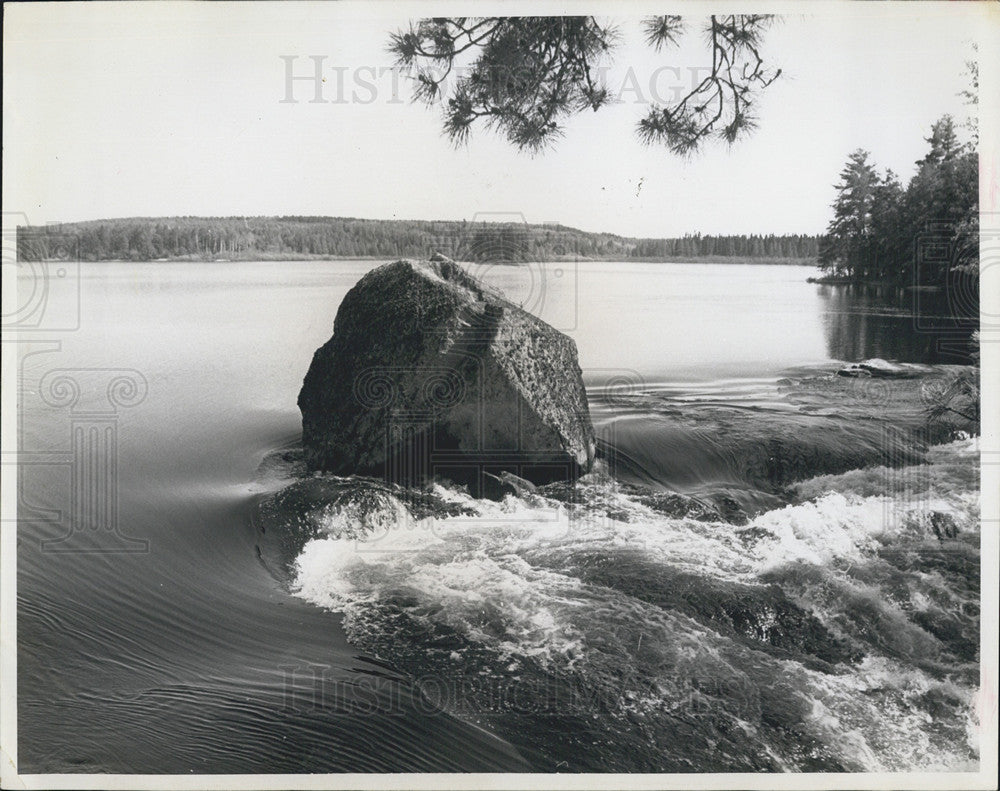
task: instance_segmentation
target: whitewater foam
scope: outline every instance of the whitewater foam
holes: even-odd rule
[[[692,761],[699,767],[868,770],[967,769],[978,761],[978,747],[971,738],[978,634],[977,584],[972,582],[978,542],[978,493],[972,476],[960,470],[976,461],[976,441],[964,440],[934,449],[926,466],[900,474],[909,484],[894,493],[876,489],[877,469],[820,478],[798,484],[795,503],[762,514],[745,526],[664,515],[609,481],[602,485],[599,508],[573,507],[538,496],[490,503],[441,486],[434,494],[477,515],[401,519],[399,502],[388,501],[363,535],[342,528],[351,515],[339,510],[328,531],[307,542],[296,560],[293,588],[302,598],[343,613],[351,642],[417,677],[442,676],[463,687],[447,704],[460,715],[463,706],[477,705],[477,718],[516,743],[525,730],[553,756],[570,749],[562,717],[578,717],[603,752],[601,765],[677,769]],[[549,720],[486,704],[484,678],[525,690],[542,700],[560,700]]]

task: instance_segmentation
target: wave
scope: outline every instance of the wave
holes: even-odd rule
[[[835,365],[793,369],[785,377],[679,385],[661,384],[632,389],[596,388],[592,393],[596,426],[601,442],[601,453],[614,477],[660,491],[677,492],[718,502],[719,496],[729,497],[750,514],[773,509],[788,501],[788,487],[804,479],[881,465],[899,467],[921,463],[930,447],[953,440],[976,428],[967,422],[948,418],[928,419],[928,409],[962,366],[913,366],[913,376],[897,380],[844,378],[834,375]]]
[[[979,444],[957,423],[927,420],[927,407],[952,370],[929,366],[910,379],[889,382],[838,378],[826,367],[797,369],[784,378],[591,389],[592,409],[600,439],[599,466],[578,481],[507,494],[501,502],[483,501],[444,481],[419,490],[356,477],[315,476],[263,493],[258,510],[258,549],[265,564],[296,596],[340,613],[351,644],[406,675],[434,706],[504,738],[538,771],[899,771],[976,768],[979,755],[975,707],[979,654]],[[295,471],[295,452],[281,462]]]
[[[492,730],[513,745],[540,771],[877,771],[975,768],[979,758],[973,705],[978,674],[979,520],[976,440],[966,439],[929,449],[925,464],[861,469],[799,481],[785,491],[788,504],[733,522],[682,495],[660,496],[599,473],[584,477],[572,502],[555,486],[493,504],[441,485],[417,493],[362,479],[310,478],[267,500],[261,509],[262,528],[285,539],[286,582],[300,598],[342,613],[350,642],[403,672],[441,709]]]

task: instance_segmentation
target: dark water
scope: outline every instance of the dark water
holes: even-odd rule
[[[930,332],[897,302],[877,311],[869,295],[807,284],[804,268],[708,265],[569,264],[477,271],[577,341],[605,454],[601,470],[575,491],[547,490],[532,497],[490,504],[446,488],[415,497],[351,479],[298,483],[296,394],[314,349],[328,338],[339,299],[372,263],[88,264],[80,280],[80,327],[22,354],[18,575],[18,756],[21,772],[630,771],[884,770],[975,767],[979,753],[970,707],[978,677],[978,449],[955,425],[926,425],[927,397],[967,358],[941,350],[965,343],[953,326]],[[832,375],[840,361],[874,356],[928,364],[903,381],[849,380]]]
[[[978,327],[979,311],[978,293],[971,293],[959,283],[938,291],[932,291],[870,286],[840,286],[822,285],[817,288],[824,312],[824,325],[829,353],[834,358],[848,360],[879,358],[930,363],[967,364],[971,361],[969,341],[972,331]]]

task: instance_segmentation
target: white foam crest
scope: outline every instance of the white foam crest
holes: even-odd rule
[[[386,493],[378,493],[375,507],[370,503],[350,500],[344,503],[327,504],[314,513],[313,517],[317,525],[324,534],[334,538],[344,537],[364,540],[367,536],[387,534],[401,524],[406,524],[409,518],[409,513],[403,504],[395,497]]]
[[[915,504],[903,499],[829,492],[814,500],[761,514],[747,529],[662,515],[611,486],[601,494],[602,509],[587,511],[529,495],[524,499],[509,495],[501,502],[475,500],[466,493],[437,486],[434,493],[449,502],[476,507],[479,515],[415,520],[395,498],[387,497],[385,507],[360,509],[339,507],[324,516],[327,538],[308,543],[300,556],[295,585],[302,596],[326,607],[343,608],[356,600],[371,601],[393,586],[411,588],[429,609],[437,605],[438,618],[456,628],[464,628],[473,608],[496,610],[493,630],[468,626],[470,639],[491,641],[509,651],[570,654],[580,635],[568,609],[579,605],[579,580],[557,571],[579,553],[639,552],[649,559],[688,572],[730,581],[754,582],[758,575],[789,563],[806,563],[829,568],[846,567],[869,557],[882,546],[900,537],[919,540],[934,539],[929,513],[948,513],[963,530],[974,529],[978,510],[978,493],[952,491],[948,497],[934,495]],[[940,459],[969,458],[976,444],[966,439],[937,452]],[[627,522],[604,515],[609,505],[627,515]],[[748,550],[745,536],[756,533]]]
[[[862,496],[890,495],[896,498],[912,500],[933,497],[947,499],[957,492],[978,492],[978,471],[979,439],[972,437],[932,447],[927,452],[926,463],[899,468],[875,466],[852,470],[842,473],[822,475],[795,483],[790,488],[801,499],[812,499],[831,491]]]
[[[537,554],[546,551],[568,553],[581,550],[591,550],[640,552],[651,560],[683,570],[728,580],[750,578],[755,568],[749,563],[745,545],[730,524],[667,516],[654,510],[625,493],[612,488],[601,495],[601,511],[575,511],[571,513],[562,508],[550,511],[511,496],[506,497],[500,508],[506,510],[504,515],[524,520],[532,529],[510,537],[512,551]],[[607,512],[621,514],[623,518],[608,517]]]
[[[295,588],[304,599],[345,613],[349,629],[389,629],[392,621],[379,622],[378,607],[397,600],[419,627],[446,627],[495,652],[509,670],[525,657],[546,666],[619,678],[625,670],[652,683],[625,688],[620,713],[670,711],[693,693],[684,679],[706,677],[746,680],[746,688],[761,691],[773,680],[774,660],[727,639],[677,613],[576,578],[570,568],[583,557],[614,563],[614,552],[638,553],[648,560],[703,576],[752,583],[763,573],[789,563],[806,563],[828,568],[856,592],[880,599],[881,593],[847,577],[847,570],[888,544],[937,542],[930,514],[947,514],[962,532],[978,530],[978,492],[950,486],[955,470],[936,478],[936,468],[972,462],[976,443],[966,440],[932,451],[931,475],[921,498],[868,493],[870,479],[853,492],[826,491],[805,502],[762,514],[746,527],[664,516],[611,485],[599,492],[600,508],[584,509],[533,496],[508,496],[501,502],[476,501],[466,493],[436,486],[435,494],[451,503],[473,507],[479,515],[416,520],[395,500],[377,509],[363,536],[348,528],[359,515],[344,509],[328,515],[328,535],[308,542],[297,560]],[[782,661],[784,675],[807,702],[801,724],[852,768],[870,770],[967,768],[975,763],[971,718],[972,692],[954,682],[936,681],[923,671],[883,657],[869,656],[857,667],[838,675],[811,671],[796,661]],[[951,712],[943,725],[934,721],[922,696],[938,696]],[[923,611],[933,604],[919,586],[912,586],[912,606]],[[938,589],[933,572],[913,572],[915,577]],[[809,605],[821,618],[828,603],[819,597]],[[464,660],[462,648],[450,652],[454,663]],[[744,727],[754,729],[752,709]]]
[[[979,491],[952,489],[944,491],[929,487],[915,496],[911,491],[903,496],[872,495],[868,496],[830,491],[806,502],[765,513],[753,520],[752,526],[766,531],[772,538],[755,543],[754,550],[760,572],[765,572],[785,563],[802,562],[823,566],[860,561],[883,546],[902,541],[914,543],[952,539],[961,536],[966,539],[979,535]]]
[[[501,503],[476,503],[482,515],[409,521],[363,539],[330,536],[309,541],[298,558],[294,588],[299,595],[318,605],[350,613],[399,593],[409,596],[408,615],[451,628],[506,655],[530,656],[544,663],[554,661],[570,667],[582,654],[586,628],[595,633],[612,633],[624,620],[649,621],[651,630],[663,629],[664,612],[609,590],[596,591],[574,576],[560,571],[563,559],[583,550],[612,555],[617,551],[641,552],[724,577],[724,570],[706,561],[725,554],[728,563],[748,565],[733,549],[720,550],[721,544],[709,525],[648,514],[650,521],[627,523],[587,516],[572,519],[565,508],[539,508],[510,496]],[[696,653],[694,644],[685,649]],[[621,607],[637,610],[623,613]]]
[[[970,713],[973,691],[949,681],[938,681],[919,670],[907,667],[885,657],[869,656],[852,673],[835,675],[795,668],[802,675],[814,705],[809,724],[818,738],[866,771],[974,771],[977,767],[979,748],[967,727],[963,735],[960,722],[952,722],[950,727],[935,720],[921,700],[927,696],[935,696]]]
[[[836,493],[830,493],[817,500],[765,513],[752,522],[752,526],[764,529],[772,536],[772,540],[759,542],[755,547],[760,572],[765,572],[780,565],[791,562],[803,562],[819,565],[831,565],[835,560],[848,559],[860,560],[863,555],[877,548],[878,538],[886,530],[886,511],[887,501],[883,498],[855,498]]]
[[[306,545],[298,559],[294,588],[302,597],[322,606],[346,611],[402,591],[415,600],[408,610],[414,618],[426,617],[454,629],[480,644],[491,645],[502,653],[515,653],[547,659],[557,656],[570,657],[580,650],[580,632],[560,611],[583,606],[578,597],[581,581],[553,571],[534,567],[505,544],[538,527],[541,534],[566,531],[566,524],[550,521],[494,523],[470,517],[455,517],[443,520],[426,520],[396,528],[370,541],[330,538],[315,539]]]

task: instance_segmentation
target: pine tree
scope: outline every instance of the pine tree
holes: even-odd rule
[[[896,174],[892,170],[888,170],[873,186],[872,195],[871,230],[873,242],[872,247],[873,258],[871,268],[871,277],[882,282],[898,282],[904,279],[908,271],[906,259],[907,251],[900,243],[899,233],[902,224],[903,188]]]
[[[586,110],[597,111],[615,99],[601,80],[600,64],[609,58],[618,37],[615,28],[591,16],[557,16],[549,17],[443,17],[422,19],[391,35],[389,49],[416,83],[414,99],[444,106],[444,132],[456,145],[466,142],[476,121],[496,130],[519,149],[537,152],[561,136],[566,117]],[[714,15],[707,18],[702,28],[711,52],[711,71],[682,98],[665,107],[653,104],[635,129],[641,142],[662,144],[676,154],[690,154],[706,139],[713,138],[731,143],[754,129],[756,95],[781,75],[767,66],[761,53],[764,35],[774,20],[771,15]],[[676,14],[643,18],[643,28],[648,45],[658,51],[678,43],[686,21]],[[456,66],[472,57],[465,74],[456,74]]]
[[[820,250],[819,263],[825,268],[833,270],[834,274],[861,280],[868,276],[872,260],[872,212],[878,176],[873,166],[868,162],[869,152],[859,149],[852,153],[840,175],[840,183],[836,185],[837,197],[833,204],[834,216],[829,225]]]
[[[933,124],[930,136],[926,140],[930,147],[928,154],[918,162],[918,170],[906,191],[903,210],[904,217],[903,232],[914,256],[921,256],[923,243],[933,236],[936,244],[947,243],[952,250],[952,256],[945,260],[937,256],[932,260],[923,257],[917,261],[916,277],[921,285],[941,285],[954,270],[978,266],[978,156],[973,147],[959,143],[952,117],[946,115]]]

